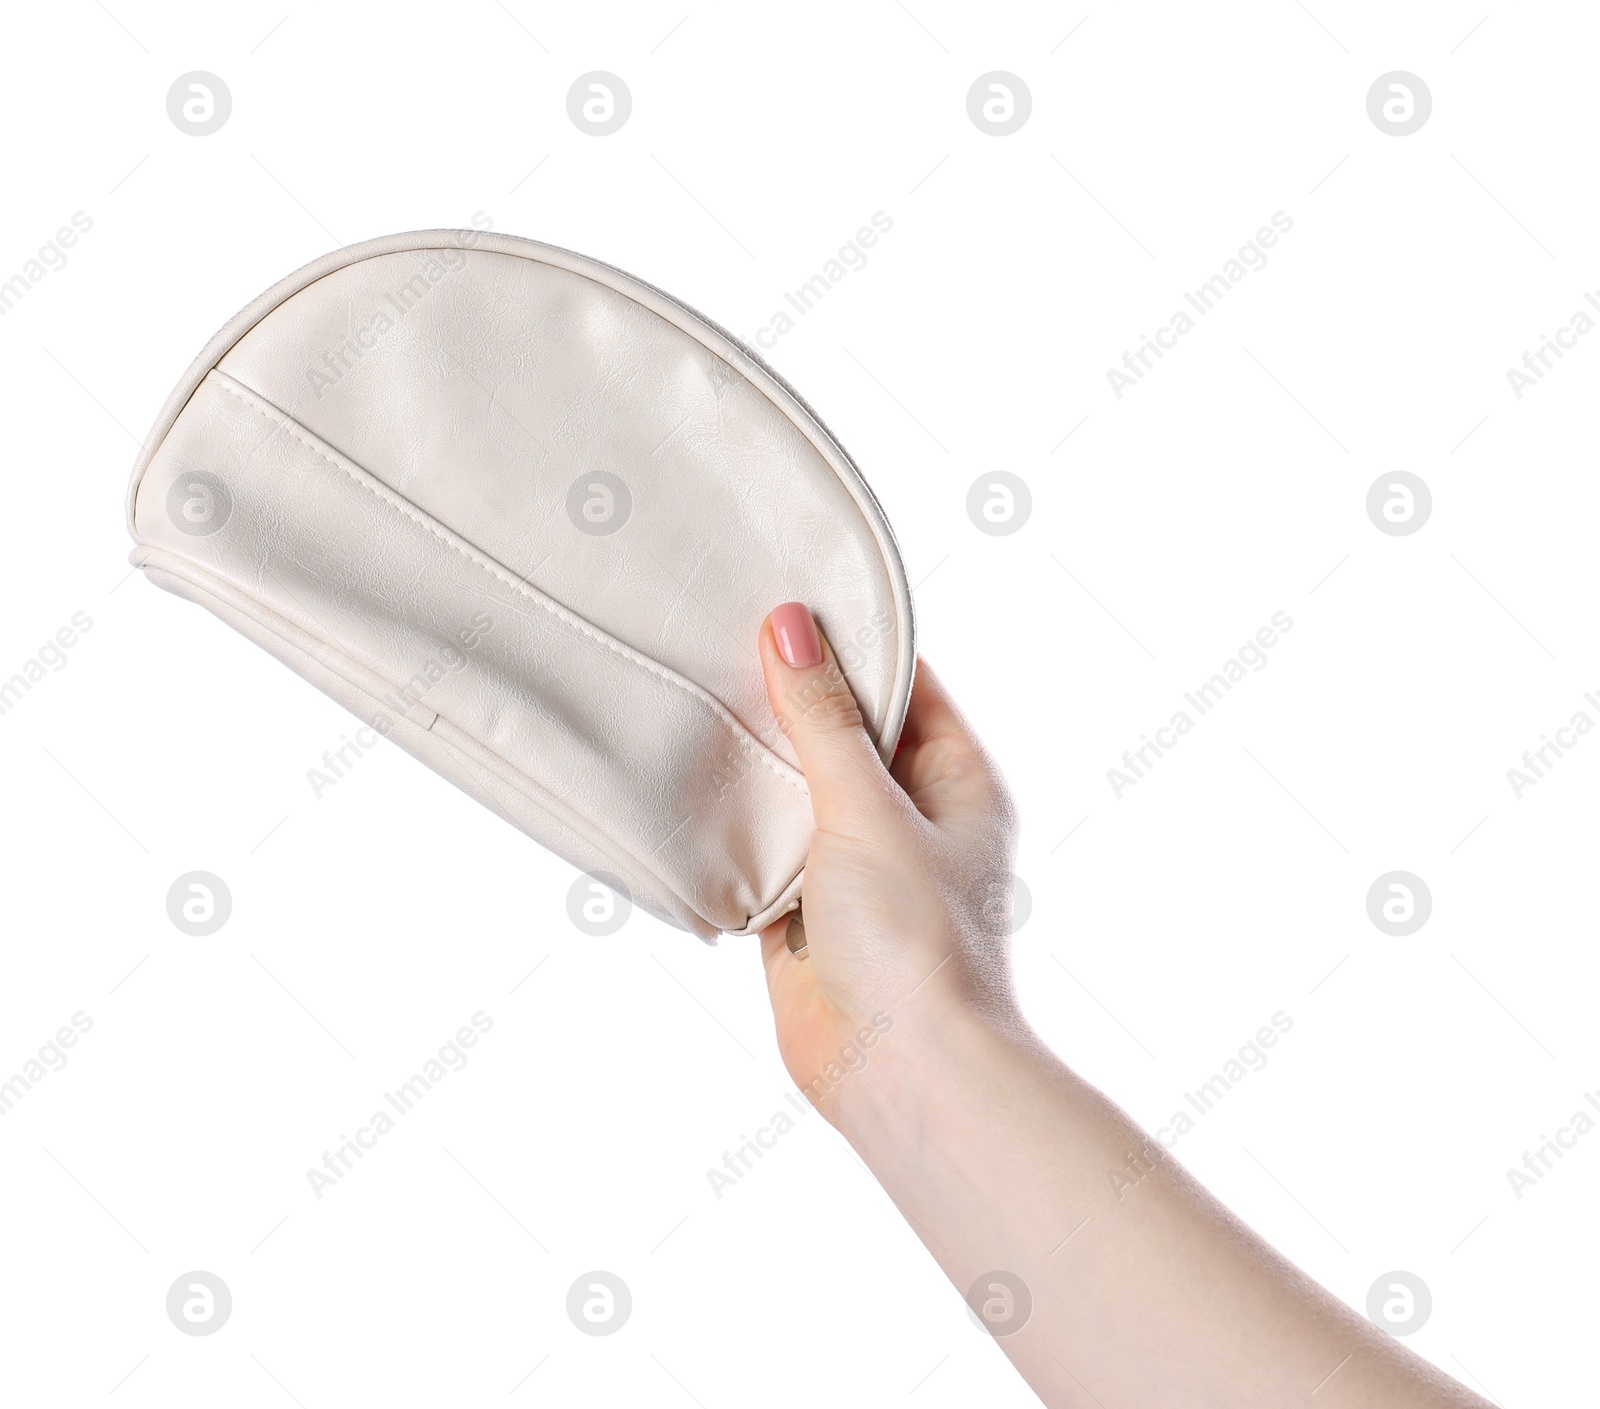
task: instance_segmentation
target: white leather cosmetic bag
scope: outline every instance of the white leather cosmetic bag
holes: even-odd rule
[[[532,241],[484,232],[436,231],[389,236],[329,254],[282,280],[213,338],[167,402],[138,459],[127,500],[134,561],[154,583],[204,606],[460,788],[582,870],[623,887],[637,905],[704,938],[757,931],[798,904],[812,820],[805,780],[766,699],[755,641],[764,614],[789,599],[809,604],[829,638],[885,759],[899,738],[915,665],[911,596],[891,529],[853,463],[806,404],[748,348],[684,304],[606,264]]]

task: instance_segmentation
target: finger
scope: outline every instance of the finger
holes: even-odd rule
[[[790,603],[777,607],[762,625],[759,644],[769,699],[778,723],[793,744],[809,786],[816,826],[829,831],[870,840],[879,829],[899,793],[865,727],[863,716],[828,644],[804,604]]]
[[[938,825],[1011,825],[1014,809],[1002,773],[932,668],[919,656],[900,747],[891,772],[920,812]]]

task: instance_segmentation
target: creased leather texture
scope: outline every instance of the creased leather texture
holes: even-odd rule
[[[806,404],[751,351],[684,304],[608,265],[528,240],[476,231],[429,231],[380,239],[326,255],[263,294],[211,341],[171,397],[139,456],[128,497],[134,561],[155,583],[212,611],[416,757],[583,871],[620,880],[635,904],[706,939],[756,931],[798,904],[811,825],[809,796],[794,751],[773,720],[754,647],[761,618],[779,601],[806,601],[829,636],[883,757],[890,758],[902,726],[916,656],[910,594],[891,529],[853,463]]]

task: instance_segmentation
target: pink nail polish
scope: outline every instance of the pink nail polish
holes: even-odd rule
[[[805,668],[819,665],[823,658],[820,638],[812,615],[804,603],[790,602],[776,608],[770,613],[775,637],[781,655],[790,667]]]

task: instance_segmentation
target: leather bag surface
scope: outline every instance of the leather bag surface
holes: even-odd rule
[[[767,699],[755,646],[761,619],[781,601],[805,601],[830,641],[884,759],[891,757],[903,723],[916,659],[911,595],[890,525],[852,461],[804,401],[751,350],[683,303],[613,267],[551,246],[492,232],[444,230],[392,235],[331,253],[290,275],[249,305],[209,343],[169,399],[137,459],[127,503],[133,562],[156,584],[205,607],[486,807],[653,914],[702,938],[755,932],[798,905],[813,818],[804,777]]]

